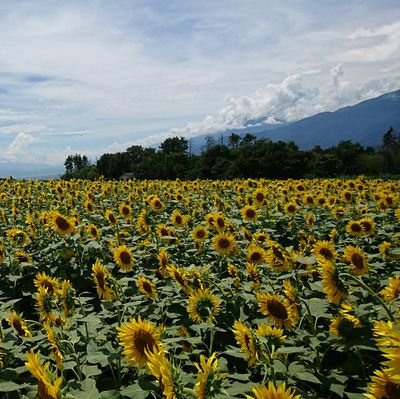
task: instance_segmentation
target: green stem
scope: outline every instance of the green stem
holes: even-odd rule
[[[389,308],[386,304],[371,288],[358,278],[355,276],[348,273],[342,273],[342,276],[348,277],[349,278],[355,282],[361,287],[365,289],[370,294],[380,303],[386,312],[389,318],[393,323],[395,320],[392,313]]]

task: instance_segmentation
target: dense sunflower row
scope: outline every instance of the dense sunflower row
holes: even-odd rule
[[[327,180],[139,181],[0,181],[0,396],[6,398],[193,398],[297,399],[302,398],[400,398],[400,325],[399,305],[400,283],[400,182],[359,178],[351,180]]]

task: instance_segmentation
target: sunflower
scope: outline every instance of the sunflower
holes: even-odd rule
[[[400,396],[400,384],[392,382],[393,376],[393,371],[389,369],[385,369],[381,370],[376,370],[371,378],[371,381],[368,385],[368,393],[364,394],[365,397],[369,399],[398,399]]]
[[[286,337],[284,334],[284,330],[278,327],[267,325],[269,324],[261,324],[257,326],[256,332],[256,336],[266,338],[268,341],[268,345],[272,348],[273,345],[276,349],[277,348],[285,341]]]
[[[297,210],[297,205],[293,202],[287,202],[285,206],[285,213],[291,215],[295,214]]]
[[[156,231],[157,235],[161,238],[170,236],[169,235],[169,233],[168,226],[164,224],[158,224],[156,228]]]
[[[287,298],[283,299],[276,294],[264,293],[258,293],[257,298],[259,302],[260,313],[268,317],[277,325],[282,328],[292,329],[297,323],[297,318],[295,318],[293,313],[293,309]]]
[[[346,226],[346,230],[350,235],[355,236],[360,236],[364,235],[364,233],[363,226],[359,223],[361,222],[357,221],[351,220],[353,221],[349,221]]]
[[[166,275],[167,273],[167,268],[170,263],[169,255],[167,251],[163,248],[160,248],[160,249],[157,256],[158,262],[158,270],[162,277]]]
[[[270,239],[270,235],[268,233],[264,232],[258,232],[253,235],[254,240],[259,242],[263,244],[267,243]]]
[[[197,381],[194,387],[194,390],[196,394],[198,399],[210,399],[221,393],[222,383],[223,385],[223,380],[227,377],[227,373],[221,373],[216,356],[215,351],[206,361],[204,355],[200,355],[200,364],[195,363],[198,373]]]
[[[339,315],[335,316],[330,322],[330,332],[338,336],[342,337],[346,337],[354,328],[358,328],[362,327],[361,320],[353,314],[353,307],[351,303],[346,302],[342,303],[339,311]]]
[[[86,231],[89,236],[94,239],[96,239],[100,237],[100,232],[97,226],[93,224],[88,224],[86,227]]]
[[[90,199],[86,199],[88,200],[85,200],[83,205],[85,210],[89,212],[93,212],[94,208],[93,203]]]
[[[30,352],[26,353],[27,361],[25,365],[29,372],[37,379],[38,383],[38,390],[37,397],[45,399],[58,399],[62,382],[62,377],[56,378],[49,370],[49,362],[47,362],[42,365],[40,362],[40,352],[36,353],[32,350]]]
[[[64,235],[68,235],[72,234],[75,228],[75,221],[71,218],[69,218],[56,211],[49,214],[51,218],[50,222],[54,230],[56,230],[59,234]]]
[[[27,263],[31,264],[32,262],[32,258],[29,254],[24,251],[16,251],[14,254],[15,257],[18,263],[22,264],[23,263]]]
[[[100,299],[108,300],[112,300],[115,298],[115,294],[113,290],[109,288],[107,283],[110,278],[110,273],[100,261],[101,260],[97,259],[96,260],[92,267],[92,276],[95,283],[97,287],[97,292]]]
[[[301,399],[301,395],[296,395],[294,391],[290,388],[286,388],[285,382],[281,384],[276,387],[272,381],[268,381],[268,386],[259,384],[255,386],[252,390],[252,396],[246,395],[246,399]]]
[[[133,261],[133,257],[130,249],[124,245],[121,245],[114,249],[113,256],[116,263],[120,268],[120,269],[124,271],[131,271],[134,265]]]
[[[207,238],[208,234],[206,228],[201,225],[197,225],[192,231],[191,235],[194,241],[197,242],[201,242],[205,240]]]
[[[55,305],[53,302],[53,295],[49,293],[47,288],[43,286],[39,287],[35,295],[36,302],[36,306],[39,312],[40,318],[42,320],[47,320],[52,318],[53,316],[53,307],[54,309]]]
[[[162,350],[162,345],[160,339],[160,329],[150,322],[142,319],[139,315],[137,319],[133,318],[133,317],[121,327],[117,327],[119,342],[123,349],[123,354],[132,365],[145,366],[148,361],[147,353]]]
[[[214,218],[215,222],[215,227],[218,229],[216,230],[223,231],[227,226],[227,222],[225,216],[221,213],[216,213]]]
[[[146,210],[143,209],[140,213],[136,223],[136,227],[140,234],[146,234],[150,232],[150,223]]]
[[[258,271],[257,265],[253,263],[246,263],[246,270],[250,278],[253,282],[251,286],[251,289],[256,290],[260,287],[260,279]]]
[[[209,323],[213,321],[215,317],[220,311],[221,304],[221,300],[215,295],[207,288],[205,289],[200,289],[196,291],[189,296],[187,309],[190,319],[198,323]]]
[[[320,240],[315,243],[313,247],[312,252],[315,256],[317,260],[322,258],[329,261],[334,259],[336,256],[335,247],[333,243],[328,241]]]
[[[29,244],[30,240],[28,235],[27,234],[27,233],[20,229],[15,228],[11,228],[13,229],[10,229],[6,232],[7,238],[12,246],[23,247]]]
[[[129,220],[131,216],[131,207],[128,203],[124,202],[120,204],[118,208],[119,212],[119,213],[125,220]]]
[[[328,301],[337,305],[338,305],[348,296],[348,291],[344,284],[339,277],[339,272],[336,266],[330,262],[327,261],[322,264],[322,288],[327,297]]]
[[[381,243],[378,248],[381,255],[384,260],[390,260],[396,258],[396,256],[392,256],[391,252],[394,248],[392,243],[387,241],[385,241]]]
[[[267,255],[265,250],[261,247],[255,244],[250,244],[247,250],[247,261],[253,264],[257,265],[261,263],[264,263]]]
[[[375,221],[372,219],[368,217],[364,217],[358,221],[361,225],[363,230],[363,234],[367,236],[373,235],[375,233],[376,225]]]
[[[187,278],[187,273],[184,269],[176,267],[177,266],[171,265],[167,267],[167,271],[170,277],[173,278],[186,294],[188,294],[191,292],[191,288],[189,285]]]
[[[233,331],[237,344],[240,345],[240,350],[244,355],[244,360],[248,362],[249,366],[253,366],[258,359],[258,355],[256,345],[256,340],[255,342],[253,331],[242,322],[240,321],[235,321],[233,325]]]
[[[349,264],[351,273],[357,275],[362,275],[368,272],[369,269],[367,255],[359,247],[347,246],[345,249],[344,257],[345,261]]]
[[[105,219],[112,225],[116,225],[117,224],[117,220],[112,210],[108,209],[107,209],[104,214]]]
[[[400,277],[398,274],[397,276],[389,277],[389,280],[388,284],[385,288],[380,291],[380,295],[383,296],[386,301],[390,303],[391,302],[399,299],[400,295]]]
[[[167,352],[163,350],[149,350],[145,349],[145,354],[147,358],[147,367],[150,373],[159,381],[162,392],[165,399],[178,399],[176,392],[174,380],[174,375],[176,372],[173,368],[172,364],[168,361],[167,356]]]
[[[19,336],[24,337],[32,337],[32,335],[27,326],[25,322],[19,314],[13,310],[12,311],[11,309],[9,318],[7,320],[10,326],[12,326],[17,332]]]
[[[150,203],[149,204],[151,209],[155,212],[159,212],[163,210],[164,208],[164,206],[160,199],[158,197],[154,196],[150,201]]]
[[[34,284],[36,288],[42,287],[46,288],[49,294],[55,296],[59,293],[60,282],[57,278],[53,277],[47,276],[45,272],[41,272],[43,273],[37,273],[36,277],[34,281]]]
[[[63,364],[64,358],[60,350],[56,339],[55,339],[53,331],[51,327],[50,321],[46,320],[43,324],[44,327],[47,334],[48,340],[52,348],[54,358],[56,362],[58,370],[63,370],[64,366]]]
[[[221,232],[214,237],[213,242],[213,246],[215,250],[219,253],[227,255],[229,255],[233,253],[235,249],[235,242],[233,234]]]
[[[248,221],[254,221],[256,220],[258,215],[257,213],[257,209],[255,206],[247,205],[241,209],[241,213],[243,220]]]
[[[275,270],[287,270],[292,267],[292,263],[290,257],[286,255],[283,248],[278,243],[273,241],[269,241],[269,248],[266,253],[266,263]]]
[[[144,294],[146,296],[154,300],[155,299],[157,298],[157,292],[154,282],[153,284],[150,280],[143,276],[139,276],[137,280],[137,286],[140,292]]]
[[[266,198],[264,190],[261,188],[259,188],[254,191],[253,192],[252,197],[257,206],[259,206],[263,205]]]
[[[186,215],[182,215],[180,211],[175,209],[172,213],[171,216],[171,223],[176,227],[185,227],[188,222],[189,218],[190,217]]]

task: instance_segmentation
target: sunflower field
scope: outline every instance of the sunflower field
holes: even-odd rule
[[[361,176],[354,179],[183,181],[15,181],[11,179],[0,181],[0,398],[78,399],[161,398],[333,399],[399,399],[400,393],[400,182],[395,180],[373,180]]]

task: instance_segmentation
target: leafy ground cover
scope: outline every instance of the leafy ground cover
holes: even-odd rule
[[[333,180],[127,181],[0,181],[0,392],[2,398],[227,398],[282,399],[305,398],[400,398],[400,334],[399,311],[400,275],[400,181],[371,180],[360,177],[352,180]]]

